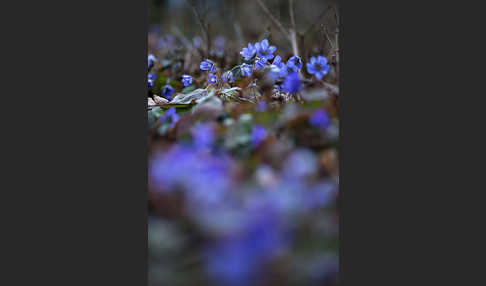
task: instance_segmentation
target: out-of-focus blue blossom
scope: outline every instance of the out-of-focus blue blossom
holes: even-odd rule
[[[268,41],[269,40],[265,39],[264,40],[260,42],[255,44],[255,48],[259,57],[260,57],[266,61],[271,59],[275,57],[274,56],[273,54],[276,50],[276,47],[274,46],[270,46]]]
[[[158,34],[156,33],[160,32],[161,28],[160,25],[151,25],[149,28],[149,34]]]
[[[157,43],[158,44],[158,48],[163,49],[167,49],[174,45],[176,41],[175,42],[175,38],[171,35],[170,34],[166,34],[159,38],[159,39]]]
[[[245,64],[245,63],[241,65],[241,72],[242,76],[247,77],[251,75],[252,73],[252,69],[251,65]]]
[[[217,79],[216,75],[212,74],[209,74],[208,78],[208,82],[211,84],[217,83]]]
[[[157,60],[153,54],[149,54],[148,57],[148,67],[149,69],[152,68],[154,64]]]
[[[254,147],[255,147],[259,146],[262,141],[264,141],[268,134],[264,127],[260,125],[255,125],[252,130],[251,137],[251,142]]]
[[[286,64],[288,68],[292,70],[294,72],[298,72],[298,70],[302,68],[302,62],[300,58],[296,56],[292,56],[287,62]]]
[[[179,190],[183,191],[187,206],[188,212],[196,217],[203,211],[210,211],[224,203],[225,204],[229,203],[228,195],[233,186],[230,173],[233,168],[232,166],[233,162],[224,154],[215,154],[208,152],[189,146],[175,145],[167,151],[156,154],[149,163],[149,182],[156,191],[163,192],[171,192]]]
[[[212,73],[214,73],[216,72],[216,68],[215,66],[212,62],[208,60],[205,60],[201,62],[200,67],[201,70],[208,71]]]
[[[264,68],[265,67],[265,63],[266,61],[262,59],[257,59],[254,63],[254,70],[260,70]]]
[[[322,79],[323,76],[327,74],[330,68],[331,67],[327,64],[327,60],[326,58],[322,56],[318,56],[317,58],[315,57],[311,57],[310,62],[309,61],[306,65],[308,73],[315,75],[318,79]]]
[[[301,81],[300,81],[298,73],[291,73],[293,74],[289,74],[285,79],[282,85],[282,89],[287,92],[290,93],[296,93],[300,91],[302,87]]]
[[[277,92],[282,92],[282,86],[278,84],[277,85],[276,83],[275,88]]]
[[[243,50],[239,53],[244,57],[244,59],[248,61],[252,59],[256,53],[256,51],[255,46],[250,43],[248,43],[248,47],[241,49]]]
[[[195,48],[197,48],[201,47],[202,43],[202,40],[200,36],[195,36],[193,39],[193,44]]]
[[[212,127],[211,124],[207,123],[200,123],[192,128],[191,130],[191,134],[193,139],[194,146],[199,149],[206,149],[211,147],[214,141],[214,132]]]
[[[175,125],[175,123],[179,120],[179,116],[176,112],[176,108],[174,107],[173,107],[169,109],[160,117],[161,122],[162,121],[169,121],[171,126]]]
[[[261,112],[263,112],[267,110],[267,105],[265,101],[259,101],[256,108],[256,111]]]
[[[154,87],[154,83],[152,79],[148,79],[148,88],[151,89]]]
[[[165,85],[162,90],[161,93],[162,93],[162,97],[166,98],[166,99],[170,100],[174,90],[170,85]]]
[[[339,270],[339,259],[328,255],[326,256],[321,255],[310,259],[308,259],[302,263],[299,263],[298,267],[300,272],[304,275],[309,278],[312,284],[310,285],[335,285]]]
[[[214,41],[214,47],[216,55],[220,57],[224,55],[225,43],[226,41],[224,37],[217,37]]]
[[[228,71],[224,73],[222,77],[223,82],[232,83],[234,82],[234,76],[232,72],[230,71]]]
[[[207,261],[206,265],[208,273],[213,280],[222,285],[242,286],[251,284],[251,281],[257,281],[263,270],[264,265],[277,255],[279,251],[286,246],[288,240],[284,232],[281,227],[278,216],[273,212],[271,208],[263,209],[248,210],[247,213],[248,218],[239,223],[243,225],[240,230],[218,240],[208,249],[206,257]]]
[[[307,149],[297,149],[291,153],[284,163],[283,171],[283,175],[287,178],[291,178],[302,179],[312,176],[316,174],[318,170],[318,161],[316,155],[311,151]]]
[[[153,80],[157,79],[156,78],[156,75],[152,73],[149,73],[148,75],[148,79]]]
[[[329,116],[325,110],[323,109],[318,109],[311,115],[309,119],[309,123],[314,127],[324,130],[328,128],[331,122]]]
[[[190,86],[188,85],[192,84],[192,77],[189,75],[183,75],[182,78],[182,82],[184,86]]]

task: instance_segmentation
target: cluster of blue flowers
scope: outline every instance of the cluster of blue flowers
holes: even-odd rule
[[[290,93],[296,93],[300,91],[302,87],[299,72],[303,66],[302,58],[295,56],[290,57],[285,63],[279,55],[274,55],[277,49],[275,46],[269,44],[269,40],[265,39],[254,44],[248,43],[247,47],[244,47],[240,53],[246,62],[239,66],[241,76],[248,77],[252,75],[254,71],[264,70],[267,66],[269,69],[269,76],[273,81],[282,80],[284,84],[275,86],[278,91],[284,91]],[[327,74],[330,68],[325,57],[321,56],[311,57],[310,61],[306,65],[308,73],[315,76],[320,79]],[[208,84],[216,84],[218,80],[216,64],[207,58],[200,63],[200,69],[209,72],[208,79]],[[222,73],[221,80],[225,83],[233,83],[235,80],[233,71],[231,70]],[[184,74],[181,81],[184,86],[189,86],[192,82],[192,76]],[[220,50],[224,48],[224,38],[218,38],[216,48]],[[194,45],[200,45],[200,38],[194,38]],[[155,60],[149,57],[149,66]],[[167,93],[163,93],[164,97],[168,94],[169,89],[166,89]],[[149,82],[149,87],[153,86],[153,82]]]

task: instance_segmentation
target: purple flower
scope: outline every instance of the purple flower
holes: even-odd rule
[[[283,90],[289,93],[296,93],[300,91],[302,87],[302,86],[301,82],[297,73],[292,73],[287,76],[284,81],[282,87]]]
[[[254,64],[254,70],[260,70],[264,68],[265,67],[265,63],[266,61],[262,59],[257,59]]]
[[[327,129],[329,126],[331,121],[327,113],[324,109],[318,109],[311,115],[309,119],[309,123],[314,127],[319,128],[323,130]]]
[[[223,79],[222,77],[223,82],[233,83],[234,81],[234,77],[232,72],[230,71],[228,71],[223,74]]]
[[[153,67],[154,63],[154,62],[158,61],[157,60],[153,54],[149,54],[148,57],[148,67],[149,69]]]
[[[169,109],[160,117],[161,122],[162,121],[170,121],[170,125],[173,126],[179,119],[179,117],[177,113],[176,114],[176,109],[177,108],[173,107]]]
[[[216,72],[216,70],[215,66],[212,62],[208,60],[205,60],[201,62],[200,67],[201,70],[208,71],[212,73]]]
[[[260,143],[264,141],[267,136],[267,132],[264,127],[263,127],[260,125],[255,125],[252,130],[251,138],[251,142],[254,147],[256,147],[261,144]]]
[[[212,146],[214,139],[213,129],[211,125],[207,123],[206,124],[200,123],[192,128],[191,133],[195,147],[199,149],[202,149],[209,148]]]
[[[246,64],[242,64],[241,67],[241,72],[242,76],[247,77],[251,75],[252,73],[252,69],[250,65]]]
[[[330,68],[331,67],[327,64],[327,60],[326,58],[322,56],[318,56],[317,58],[315,57],[311,57],[310,61],[306,65],[308,73],[311,74],[315,75],[318,79],[322,79],[323,76],[327,74]]]
[[[248,43],[248,47],[247,48],[243,48],[241,52],[240,53],[245,59],[246,60],[248,61],[252,59],[256,52],[255,46],[254,46],[250,43]]]
[[[217,79],[216,75],[212,74],[209,74],[208,78],[208,82],[211,84],[217,83]]]
[[[148,79],[148,88],[151,89],[154,87],[154,83],[152,79]]]
[[[276,50],[276,47],[274,46],[269,46],[269,43],[267,39],[264,39],[264,40],[260,42],[255,44],[255,48],[259,56],[266,61],[271,59],[275,57],[274,56],[273,54]]]
[[[169,100],[170,100],[171,97],[173,93],[174,89],[169,85],[165,85],[162,90],[161,92],[163,97]]]
[[[287,62],[286,66],[294,72],[298,72],[298,70],[302,68],[302,62],[300,58],[296,56],[292,56]]]
[[[189,75],[183,75],[182,78],[182,82],[184,86],[189,86],[192,82],[192,77]]]

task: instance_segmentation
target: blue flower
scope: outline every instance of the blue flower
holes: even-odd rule
[[[176,109],[177,108],[173,107],[169,109],[160,117],[161,122],[162,121],[170,121],[170,125],[173,126],[179,120],[179,116],[176,112]]]
[[[193,38],[193,45],[195,48],[199,48],[202,44],[202,40],[201,37],[197,36]]]
[[[216,69],[214,65],[211,61],[207,60],[203,60],[200,65],[200,69],[206,71],[210,71],[212,73],[216,72]]]
[[[211,84],[217,83],[217,79],[216,75],[212,74],[209,74],[208,78],[208,82]]]
[[[205,266],[211,278],[220,285],[227,285],[238,286],[253,285],[252,281],[259,281],[259,276],[264,273],[263,269],[266,263],[270,261],[277,255],[278,251],[285,248],[289,243],[289,239],[283,228],[278,215],[271,207],[259,208],[253,210],[249,210],[243,215],[241,225],[238,230],[225,237],[219,239],[208,248]]]
[[[243,48],[241,52],[240,53],[245,59],[246,60],[248,61],[252,59],[256,52],[255,46],[254,46],[250,43],[248,43],[248,47],[247,48]]]
[[[153,54],[149,54],[148,57],[148,67],[149,69],[153,67],[154,63],[154,62],[158,61],[157,60]]]
[[[324,109],[318,109],[311,115],[309,119],[309,123],[314,127],[320,128],[320,129],[324,130],[328,127],[329,127],[331,121],[327,113]]]
[[[262,112],[266,111],[267,107],[266,102],[264,101],[259,101],[256,108],[256,111],[261,112]]]
[[[267,136],[267,132],[264,127],[263,127],[260,125],[255,125],[252,130],[251,138],[251,142],[254,147],[257,147]]]
[[[209,153],[191,146],[180,145],[176,144],[168,150],[156,154],[149,163],[149,183],[159,192],[169,192],[179,190],[183,191],[190,214],[200,218],[202,210],[209,208],[214,210],[214,206],[223,203],[228,204],[227,195],[228,191],[233,189],[231,177],[232,167],[232,161],[224,153],[220,154]]]
[[[301,82],[297,73],[292,73],[287,76],[284,81],[282,87],[283,90],[289,93],[296,93],[300,91],[302,87],[302,86]]]
[[[275,80],[279,77],[282,78],[286,77],[288,73],[288,69],[285,63],[283,63],[281,58],[278,54],[274,59],[271,66],[270,67],[270,72],[271,70],[273,80]]]
[[[169,85],[165,85],[162,90],[161,92],[163,97],[169,100],[170,100],[171,97],[173,93],[174,89]]]
[[[154,83],[153,80],[149,79],[148,80],[148,88],[151,89],[154,87]]]
[[[298,70],[302,68],[302,62],[300,58],[296,56],[292,56],[287,62],[286,66],[294,72],[298,72]]]
[[[247,77],[251,75],[252,73],[252,69],[250,65],[246,64],[242,64],[241,67],[241,72],[242,76]]]
[[[226,42],[224,37],[217,37],[214,41],[214,46],[216,55],[220,57],[224,55],[225,42]]]
[[[318,56],[317,58],[315,57],[311,57],[310,62],[309,61],[306,65],[308,73],[315,75],[318,79],[322,79],[323,76],[327,74],[330,68],[331,67],[327,64],[327,60],[326,58],[322,56]]]
[[[266,61],[271,59],[275,57],[274,56],[273,54],[276,50],[276,47],[274,46],[269,46],[269,43],[267,39],[264,39],[264,40],[260,42],[255,44],[255,48],[259,56]]]
[[[157,79],[156,78],[156,75],[152,73],[149,73],[148,75],[148,79],[153,80]]]
[[[228,71],[223,74],[223,79],[222,77],[223,82],[233,83],[234,81],[234,77],[232,72],[230,71]]]
[[[199,149],[204,149],[209,148],[212,146],[214,139],[213,129],[211,125],[207,123],[201,123],[192,128],[191,133],[195,147]]]
[[[183,75],[182,78],[182,82],[184,86],[190,86],[188,85],[192,84],[192,77],[189,75]]]
[[[254,70],[260,70],[264,68],[265,67],[265,63],[266,61],[262,59],[257,59],[254,63]]]

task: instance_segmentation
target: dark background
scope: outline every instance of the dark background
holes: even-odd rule
[[[199,35],[205,41],[198,19],[195,15],[191,3],[195,3],[195,6],[203,21],[209,23],[210,44],[218,37],[224,37],[231,41],[235,41],[241,48],[248,43],[267,38],[288,53],[292,52],[290,45],[263,11],[256,1],[238,0],[149,0],[149,32],[168,33],[173,33],[174,29],[179,29],[182,34],[190,40]],[[329,30],[330,37],[336,29],[336,15],[339,8],[336,0],[296,0],[294,4],[295,19],[297,31],[301,37],[301,45],[307,51],[302,56],[311,52],[312,48],[319,49],[313,53],[326,52],[330,47],[321,27],[325,25]],[[290,28],[289,1],[279,0],[262,0],[275,17],[286,28]]]

